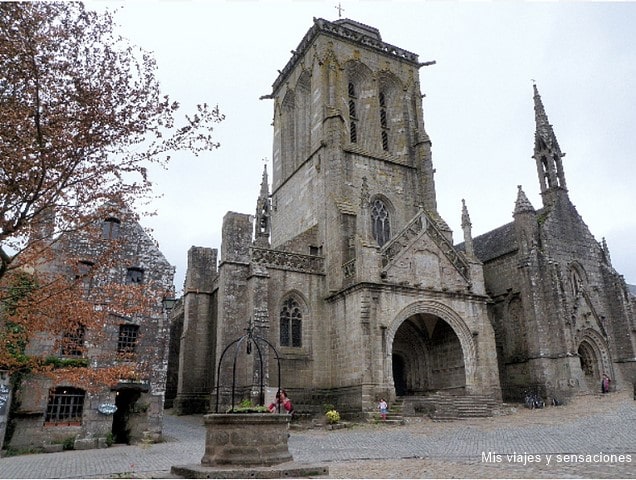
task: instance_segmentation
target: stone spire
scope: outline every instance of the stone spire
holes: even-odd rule
[[[513,214],[516,215],[522,213],[536,213],[534,208],[528,199],[524,191],[523,190],[521,185],[518,185],[518,193]]]
[[[269,239],[271,228],[271,204],[270,200],[268,178],[266,165],[265,165],[262,177],[261,188],[257,203],[255,225],[255,238],[254,245],[265,248],[270,248]]]
[[[556,190],[567,190],[564,172],[562,164],[562,158],[565,154],[561,152],[560,148],[551,124],[549,123],[547,115],[537,88],[536,84],[533,84],[534,96],[535,124],[536,124],[534,153],[533,157],[536,162],[540,185],[545,204],[547,199],[545,195]]]
[[[461,226],[463,230],[464,238],[465,250],[466,254],[470,257],[474,257],[473,239],[472,237],[471,228],[472,226],[466,204],[464,199],[462,199],[462,218]]]

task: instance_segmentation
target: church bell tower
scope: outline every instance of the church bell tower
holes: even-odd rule
[[[337,272],[354,256],[355,238],[367,239],[381,247],[422,209],[439,222],[441,230],[449,230],[437,213],[433,168],[431,158],[431,142],[424,127],[418,69],[433,62],[421,63],[417,55],[384,42],[377,29],[346,18],[334,21],[315,19],[313,24],[274,83],[270,98],[274,100],[274,122],[271,236],[272,247],[290,249],[300,253],[325,252],[326,270],[330,272],[329,291],[341,289],[342,279]]]

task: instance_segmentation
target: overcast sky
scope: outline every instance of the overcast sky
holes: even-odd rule
[[[536,81],[549,118],[565,156],[564,166],[570,197],[598,242],[605,236],[615,269],[636,285],[636,263],[632,257],[636,235],[635,201],[636,164],[636,3],[391,1],[342,1],[345,17],[379,28],[384,41],[418,54],[421,61],[436,60],[436,65],[420,69],[426,129],[432,140],[439,212],[453,230],[455,242],[461,241],[461,198],[466,199],[475,237],[511,221],[518,184],[522,186],[535,208],[542,207],[533,153],[534,129],[532,78]],[[176,288],[182,289],[188,250],[192,245],[220,248],[222,219],[227,211],[254,214],[265,159],[271,173],[273,103],[258,97],[270,93],[273,82],[316,17],[338,20],[336,1],[153,1],[128,2],[117,16],[123,35],[156,55],[162,89],[188,108],[200,103],[218,104],[227,118],[215,131],[222,148],[197,158],[185,154],[175,158],[167,172],[154,172],[157,193],[164,197],[156,203],[158,215],[142,221],[152,232],[169,261],[177,267]],[[99,5],[116,5],[102,0]]]

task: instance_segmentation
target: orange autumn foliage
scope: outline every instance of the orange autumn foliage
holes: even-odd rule
[[[157,66],[152,55],[117,35],[113,14],[88,11],[80,2],[0,2],[0,369],[46,373],[54,378],[62,376],[90,390],[99,383],[107,385],[118,379],[142,379],[155,359],[163,358],[150,341],[139,341],[142,352],[130,358],[116,352],[104,353],[97,347],[112,340],[117,319],[161,318],[162,285],[120,285],[107,275],[117,260],[117,242],[102,249],[88,272],[73,271],[82,258],[60,257],[56,244],[78,231],[97,236],[105,205],[134,205],[149,199],[153,191],[147,168],[152,165],[166,166],[173,151],[188,151],[195,155],[219,147],[212,137],[213,126],[224,118],[217,107],[200,104],[195,112],[177,120],[180,105],[162,92],[157,77]],[[67,349],[74,357],[91,359],[87,366],[54,363],[49,357]],[[76,341],[80,332],[84,341]],[[129,212],[132,221],[138,217]]]

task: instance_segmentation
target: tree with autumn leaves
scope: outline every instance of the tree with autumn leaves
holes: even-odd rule
[[[118,35],[112,12],[96,13],[75,2],[0,2],[0,371],[47,373],[91,386],[108,384],[123,376],[140,374],[134,362],[102,362],[111,366],[97,370],[81,362],[61,364],[43,352],[30,352],[28,346],[37,341],[58,352],[79,328],[94,332],[105,331],[109,315],[128,317],[151,315],[163,293],[150,284],[126,286],[106,280],[117,259],[117,241],[102,248],[87,270],[80,257],[60,255],[60,246],[66,239],[81,234],[99,238],[101,225],[107,210],[115,207],[132,221],[139,219],[129,208],[151,199],[152,183],[147,170],[152,164],[166,167],[172,152],[185,150],[196,154],[219,147],[212,137],[213,126],[224,119],[218,108],[201,103],[193,113],[181,117],[179,104],[161,92],[157,76],[157,66],[152,55]],[[99,288],[86,289],[88,277],[99,283]]]

